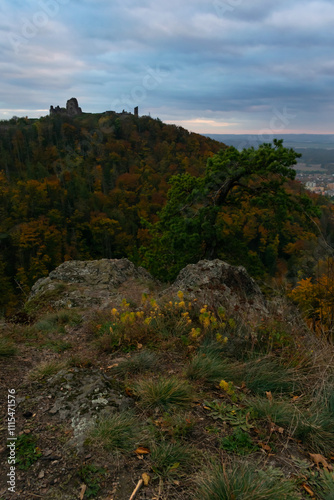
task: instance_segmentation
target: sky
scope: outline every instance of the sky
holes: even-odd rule
[[[48,114],[50,105],[64,107],[68,99],[75,96],[84,112],[131,111],[138,105],[140,115],[150,115],[167,123],[174,123],[194,132],[219,134],[334,133],[334,1],[286,0],[16,0],[0,0],[0,119],[8,119],[14,116],[40,117]]]

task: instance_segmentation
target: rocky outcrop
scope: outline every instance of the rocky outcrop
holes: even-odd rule
[[[217,306],[221,305],[231,312],[241,309],[246,312],[250,310],[266,314],[266,302],[257,283],[249,276],[245,268],[232,266],[218,259],[210,261],[206,260],[185,267],[179,274],[175,282],[167,288],[163,286],[158,282],[144,269],[140,267],[136,268],[128,259],[103,259],[95,261],[67,261],[50,273],[48,277],[38,280],[32,289],[27,304],[28,310],[45,305],[50,305],[57,308],[67,307],[94,308],[102,309],[117,306],[124,297],[139,307],[143,293],[156,293],[163,300],[176,296],[179,290],[183,291],[188,299],[196,299],[199,305],[204,304]]]
[[[245,310],[253,309],[266,313],[266,302],[260,289],[254,279],[249,276],[245,268],[241,266],[236,267],[217,259],[211,261],[207,260],[200,261],[196,264],[192,264],[185,267],[179,274],[175,282],[163,292],[163,296],[167,298],[176,294],[178,290],[182,290],[186,294],[189,299],[196,299],[199,305],[207,304],[216,306],[221,305],[232,312],[241,308]]]
[[[140,267],[136,268],[128,259],[103,259],[94,261],[67,261],[50,273],[48,277],[38,280],[32,288],[26,307],[33,310],[34,305],[48,303],[54,307],[105,308],[118,303],[125,297],[135,303],[139,303],[143,293],[147,293],[156,288],[157,283],[147,271]]]

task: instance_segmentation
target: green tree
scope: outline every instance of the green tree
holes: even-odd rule
[[[258,219],[255,223],[256,227],[251,229],[258,238],[257,250],[260,245],[261,235],[258,229],[264,220],[266,227],[262,231],[271,231],[272,241],[267,242],[268,248],[263,248],[263,267],[267,266],[273,269],[278,253],[279,232],[283,242],[283,232],[285,219],[292,216],[292,210],[302,210],[302,197],[297,198],[286,190],[286,182],[294,179],[296,174],[293,166],[300,155],[292,149],[284,148],[282,140],[274,140],[272,144],[262,144],[256,151],[253,147],[239,151],[233,147],[223,149],[208,160],[204,176],[196,177],[186,173],[172,177],[167,203],[159,215],[159,221],[154,224],[146,224],[151,234],[150,243],[141,249],[142,263],[161,279],[174,279],[178,271],[187,264],[196,262],[201,258],[209,258],[226,257],[226,248],[231,244],[226,227],[231,227],[234,222],[229,220],[228,211],[233,206],[239,212],[242,205],[251,210]],[[242,255],[250,249],[250,255],[254,255],[254,249],[249,246],[249,241],[243,236],[236,242],[236,234],[233,234],[233,247],[237,243],[242,250]]]

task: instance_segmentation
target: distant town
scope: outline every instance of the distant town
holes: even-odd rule
[[[300,181],[310,191],[315,193],[320,194],[334,198],[334,173],[312,173],[302,172],[297,170],[297,174],[296,179]]]

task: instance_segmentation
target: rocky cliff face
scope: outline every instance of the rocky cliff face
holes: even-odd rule
[[[161,299],[169,299],[176,295],[179,290],[183,291],[189,299],[196,299],[201,304],[223,305],[227,309],[236,311],[240,308],[247,311],[249,309],[265,312],[266,308],[265,300],[258,286],[243,267],[235,267],[217,259],[212,261],[203,260],[193,265],[188,265],[182,270],[174,283],[166,289],[163,285],[157,282],[146,270],[140,267],[136,268],[128,259],[103,259],[95,261],[67,261],[50,273],[48,277],[38,280],[32,289],[27,306],[40,303],[49,304],[57,308],[65,307],[96,308],[109,308],[119,304],[124,297],[139,306],[142,294],[154,292],[158,293]]]

